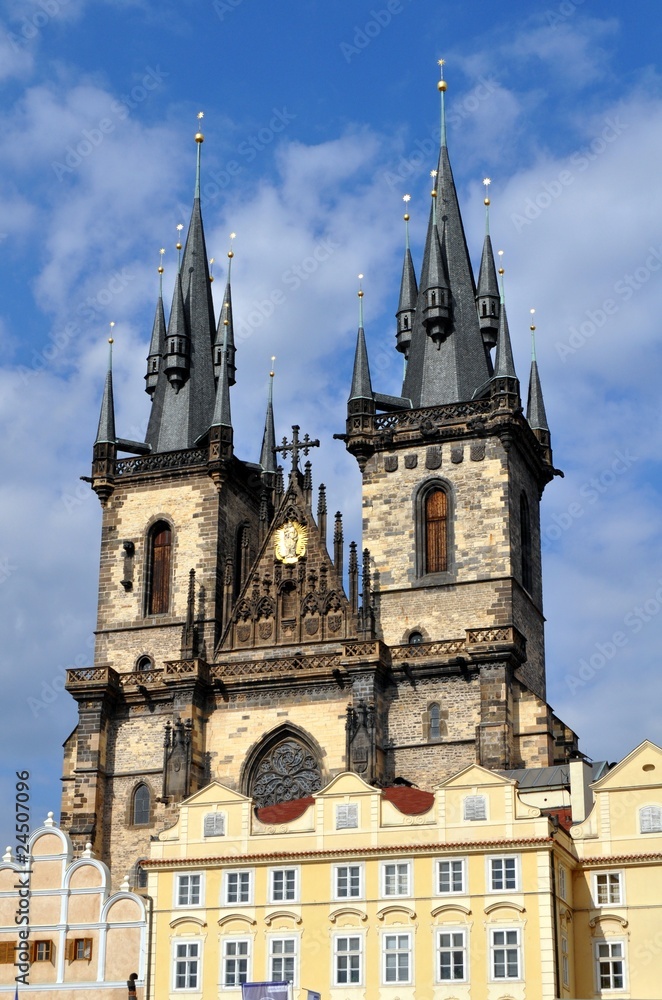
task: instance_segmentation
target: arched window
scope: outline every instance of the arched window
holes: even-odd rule
[[[171,566],[172,556],[172,533],[170,525],[164,521],[159,521],[152,528],[149,535],[149,546],[148,551],[149,557],[148,584],[146,610],[149,615],[163,614],[168,612],[170,603]]]
[[[521,568],[522,584],[526,590],[531,591],[533,583],[532,554],[531,524],[528,500],[523,492],[520,497],[520,531],[521,553]]]
[[[440,488],[434,488],[426,496],[424,502],[425,536],[425,573],[445,572],[448,567],[448,500],[446,492]]]
[[[639,809],[640,833],[645,833],[662,832],[662,807],[658,806],[647,806]]]
[[[267,737],[248,760],[246,777],[247,793],[260,807],[309,796],[322,787],[322,775],[315,750],[304,737],[284,726]]]
[[[423,642],[423,634],[419,631],[412,631],[408,637],[408,645],[412,646],[422,644]]]
[[[135,789],[133,796],[132,811],[132,824],[136,826],[141,826],[148,825],[150,821],[150,816],[151,796],[149,788],[146,784],[142,783]]]
[[[437,740],[441,738],[441,716],[439,704],[434,703],[429,706],[429,727],[428,734],[429,740]]]
[[[149,670],[153,668],[153,662],[150,656],[146,655],[142,655],[138,660],[136,664],[136,671],[144,671]]]

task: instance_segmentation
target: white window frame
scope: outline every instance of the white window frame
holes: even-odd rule
[[[276,905],[280,904],[297,903],[300,901],[300,868],[297,866],[279,866],[270,869],[268,874],[269,902]],[[291,898],[286,896],[281,899],[277,899],[275,893],[275,879],[276,873],[283,873],[292,872],[294,876],[294,894]],[[286,880],[284,878],[283,888],[285,889]]]
[[[412,985],[413,981],[414,961],[414,942],[412,932],[403,930],[397,927],[390,927],[381,933],[381,960],[382,986],[389,987],[394,987],[408,985]],[[408,942],[406,952],[408,959],[407,980],[398,978],[389,980],[387,978],[387,965],[386,961],[388,952],[386,946],[387,940],[392,937],[397,939],[406,938]],[[395,955],[400,955],[404,949],[400,949],[399,939],[395,951]]]
[[[222,905],[234,907],[249,906],[253,905],[254,895],[254,869],[241,868],[227,869],[223,872],[222,883]],[[230,876],[248,876],[248,899],[233,901],[229,900],[230,884]]]
[[[435,881],[435,895],[446,897],[452,895],[466,895],[468,891],[467,884],[467,858],[440,858],[435,860],[435,869],[434,873]],[[450,883],[454,881],[453,877],[452,866],[460,864],[461,872],[462,889],[456,889],[442,890],[440,887],[442,865],[449,865]]]
[[[333,961],[332,980],[334,986],[342,989],[347,988],[355,988],[364,986],[364,971],[365,967],[364,958],[364,941],[365,937],[363,933],[357,932],[352,928],[348,928],[344,933],[333,934],[332,963]],[[338,960],[341,955],[349,956],[358,954],[359,976],[358,981],[354,982],[341,982],[339,978],[339,973]],[[358,951],[338,951],[338,942],[351,939],[357,939],[359,944]]]
[[[593,872],[593,901],[595,907],[606,907],[621,906],[625,905],[625,895],[624,874],[622,870],[611,870],[607,871]],[[605,884],[607,899],[600,902],[600,879],[606,879]],[[611,880],[616,878],[618,887],[618,898],[612,898],[612,890],[614,887]]]
[[[463,822],[484,822],[488,820],[488,797],[485,795],[477,793],[463,797],[462,808]],[[467,806],[469,802],[477,802],[478,800],[482,800],[484,815],[479,817],[475,817],[467,815],[468,810]]]
[[[638,811],[639,830],[640,834],[646,836],[650,834],[662,833],[662,806],[658,804],[652,803],[641,807]],[[642,819],[643,813],[651,813],[651,828],[644,831]],[[652,818],[655,812],[657,815],[657,822]]]
[[[611,995],[628,991],[628,983],[626,953],[626,943],[624,939],[620,938],[603,938],[594,942],[594,962],[596,982],[596,993],[601,996],[606,995]],[[599,953],[600,947],[608,947],[610,952],[609,956],[603,956],[602,960],[613,961],[620,961],[622,965],[622,986],[601,986],[600,962],[601,960]],[[611,949],[615,946],[620,947],[621,952],[620,956],[611,956]],[[612,971],[609,976],[614,976]]]
[[[299,970],[300,936],[295,934],[286,934],[282,933],[278,934],[269,935],[267,949],[267,973],[269,981],[286,981],[285,975],[276,975],[273,970],[273,961],[277,958],[289,957],[291,953],[293,957],[293,976],[292,980],[286,980],[292,983],[294,987],[298,987]],[[293,951],[290,953],[283,952],[279,955],[275,955],[273,951],[274,944],[278,942],[287,942],[293,942]]]
[[[204,907],[205,903],[205,877],[204,873],[198,872],[186,872],[182,873],[177,873],[174,882],[174,896],[173,907],[178,908],[193,908]],[[190,888],[191,890],[190,879],[195,878],[199,879],[198,890],[199,899],[197,903],[189,901],[191,895]],[[184,879],[189,880],[187,901],[180,902],[180,890],[181,884]]]
[[[467,983],[469,979],[468,933],[466,927],[448,926],[437,927],[436,933],[435,962],[435,984],[450,986],[455,983]],[[448,951],[452,954],[458,951],[462,951],[463,961],[463,977],[445,979],[441,978],[441,965],[440,960],[442,951]],[[449,946],[442,948],[441,937],[447,935],[462,935],[462,944],[459,946],[453,943],[452,938]],[[451,960],[451,970],[453,965]]]
[[[244,957],[246,961],[246,982],[252,981],[252,938],[243,936],[244,937],[229,937],[221,939],[221,971],[220,988],[223,990],[241,990],[241,982],[230,986],[226,982],[226,970],[228,961],[241,961]],[[226,953],[228,945],[246,945],[246,955],[236,955],[230,956]]]
[[[501,855],[490,855],[487,859],[487,888],[489,893],[508,893],[521,891],[521,875],[520,856],[516,854],[505,854]],[[503,881],[506,881],[506,864],[504,863],[514,861],[515,886],[509,886],[504,885],[502,888],[494,887],[494,864],[499,861],[503,866]]]
[[[203,944],[201,938],[174,938],[172,942],[172,991],[179,993],[185,992],[194,993],[202,993],[202,981],[203,969],[202,965],[203,953]],[[196,986],[177,986],[177,962],[181,960],[188,962],[194,958],[197,964],[197,981]],[[180,959],[177,955],[178,948],[183,946],[189,949],[192,945],[197,947],[197,956],[182,956]],[[187,964],[187,979],[189,974]]]
[[[333,886],[332,884],[333,900],[343,902],[350,900],[357,900],[364,899],[365,891],[364,887],[365,883],[364,863],[349,863],[351,864],[334,865],[332,870]],[[357,894],[353,894],[341,895],[339,891],[339,877],[341,869],[353,869],[355,868],[359,869],[359,890]],[[348,873],[348,889],[350,886],[350,877]]]
[[[401,898],[408,898],[413,895],[412,886],[412,865],[410,860],[403,861],[398,859],[381,862],[380,881],[381,896],[386,899]],[[387,869],[394,866],[396,870],[394,874],[396,891],[392,892],[387,892]],[[400,867],[404,868],[406,875],[406,892],[397,891],[401,875],[397,870]]]
[[[520,982],[524,980],[523,960],[524,956],[522,927],[504,926],[495,927],[491,926],[489,930],[489,983]],[[508,950],[514,946],[517,951],[518,976],[495,976],[495,959],[497,950]],[[516,945],[509,944],[505,939],[503,944],[495,942],[495,935],[500,934],[508,935],[513,933],[517,935]],[[508,969],[507,957],[503,968]]]

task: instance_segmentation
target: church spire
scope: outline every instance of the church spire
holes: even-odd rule
[[[489,192],[490,178],[486,177],[483,181],[486,191],[484,201],[486,212],[486,229],[480,267],[477,294],[477,303],[480,327],[485,346],[488,352],[496,344],[499,327],[499,315],[500,299],[493,252],[489,228],[489,207],[490,203]]]
[[[115,445],[117,440],[116,436],[113,391],[112,368],[112,347],[114,340],[112,336],[108,339],[109,347],[108,365],[101,406],[100,415],[95,445],[106,444],[111,444]],[[115,324],[111,323],[111,332]]]
[[[531,325],[532,355],[527,405],[527,421],[533,430],[549,435],[549,429],[545,409],[536,356],[535,337],[535,325],[533,321],[535,310],[531,309],[532,321]]]
[[[363,320],[363,298],[364,294],[361,285],[358,292],[359,302],[359,324],[356,347],[352,382],[349,400],[368,399],[372,401],[373,397],[367,350],[365,339]],[[359,280],[362,281],[363,275],[359,275]]]
[[[414,408],[470,400],[478,388],[485,384],[491,375],[480,329],[476,307],[476,289],[446,143],[445,106],[446,81],[442,78],[438,83],[441,99],[442,133],[438,164],[434,182],[435,195],[430,215],[419,292],[417,312],[411,342],[402,396],[411,399]],[[438,250],[435,240],[439,241],[450,292],[449,314],[444,326],[436,322],[425,324],[425,310],[432,302],[425,300],[425,285],[423,276],[438,259]]]
[[[406,208],[404,216],[405,226],[405,248],[398,308],[396,315],[397,322],[396,349],[407,357],[409,351],[418,295],[418,289],[415,271],[411,255],[409,241],[409,222],[410,216],[408,210],[409,194],[405,194],[403,198]]]
[[[209,430],[215,406],[215,384],[212,352],[216,326],[214,316],[210,278],[200,205],[200,164],[203,135],[199,130],[195,136],[197,147],[194,200],[188,232],[173,296],[173,306],[168,325],[162,362],[153,392],[153,401],[146,441],[155,453],[192,448]],[[179,238],[178,251],[182,250]]]
[[[221,359],[224,343],[226,343],[228,376],[230,386],[234,385],[236,380],[235,347],[233,320],[231,288],[231,270],[234,253],[231,242],[228,254],[228,272],[226,285],[217,328],[214,349],[214,373],[217,380],[220,373]],[[231,232],[230,237],[231,241],[235,239],[236,234]]]
[[[158,270],[159,276],[159,291],[147,362],[147,372],[145,376],[146,384],[145,390],[150,396],[154,395],[158,379],[162,357],[165,345],[166,329],[163,302],[163,276],[164,270],[162,260],[166,249],[162,248],[159,252],[161,256]]]
[[[265,475],[274,476],[276,472],[276,454],[275,449],[276,445],[274,417],[273,412],[273,384],[275,372],[273,368],[275,357],[271,357],[272,367],[269,374],[269,385],[267,406],[260,458],[260,464]]]
[[[499,271],[501,283],[498,337],[497,342],[494,375],[495,378],[516,378],[514,362],[505,305],[504,284],[504,269],[500,266]]]

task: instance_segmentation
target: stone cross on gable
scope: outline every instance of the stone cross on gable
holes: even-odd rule
[[[274,450],[283,454],[284,459],[290,452],[292,457],[292,463],[291,474],[295,473],[298,469],[299,451],[307,456],[311,448],[321,445],[318,439],[312,440],[307,433],[300,441],[299,436],[300,425],[292,425],[292,439],[289,443],[286,437],[283,436],[282,445],[276,446]]]

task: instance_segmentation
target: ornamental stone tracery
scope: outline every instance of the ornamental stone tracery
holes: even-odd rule
[[[258,763],[251,780],[250,795],[259,807],[277,804],[286,801],[306,797],[321,788],[322,780],[318,764],[310,750],[296,740],[289,738],[280,742],[263,756]]]

